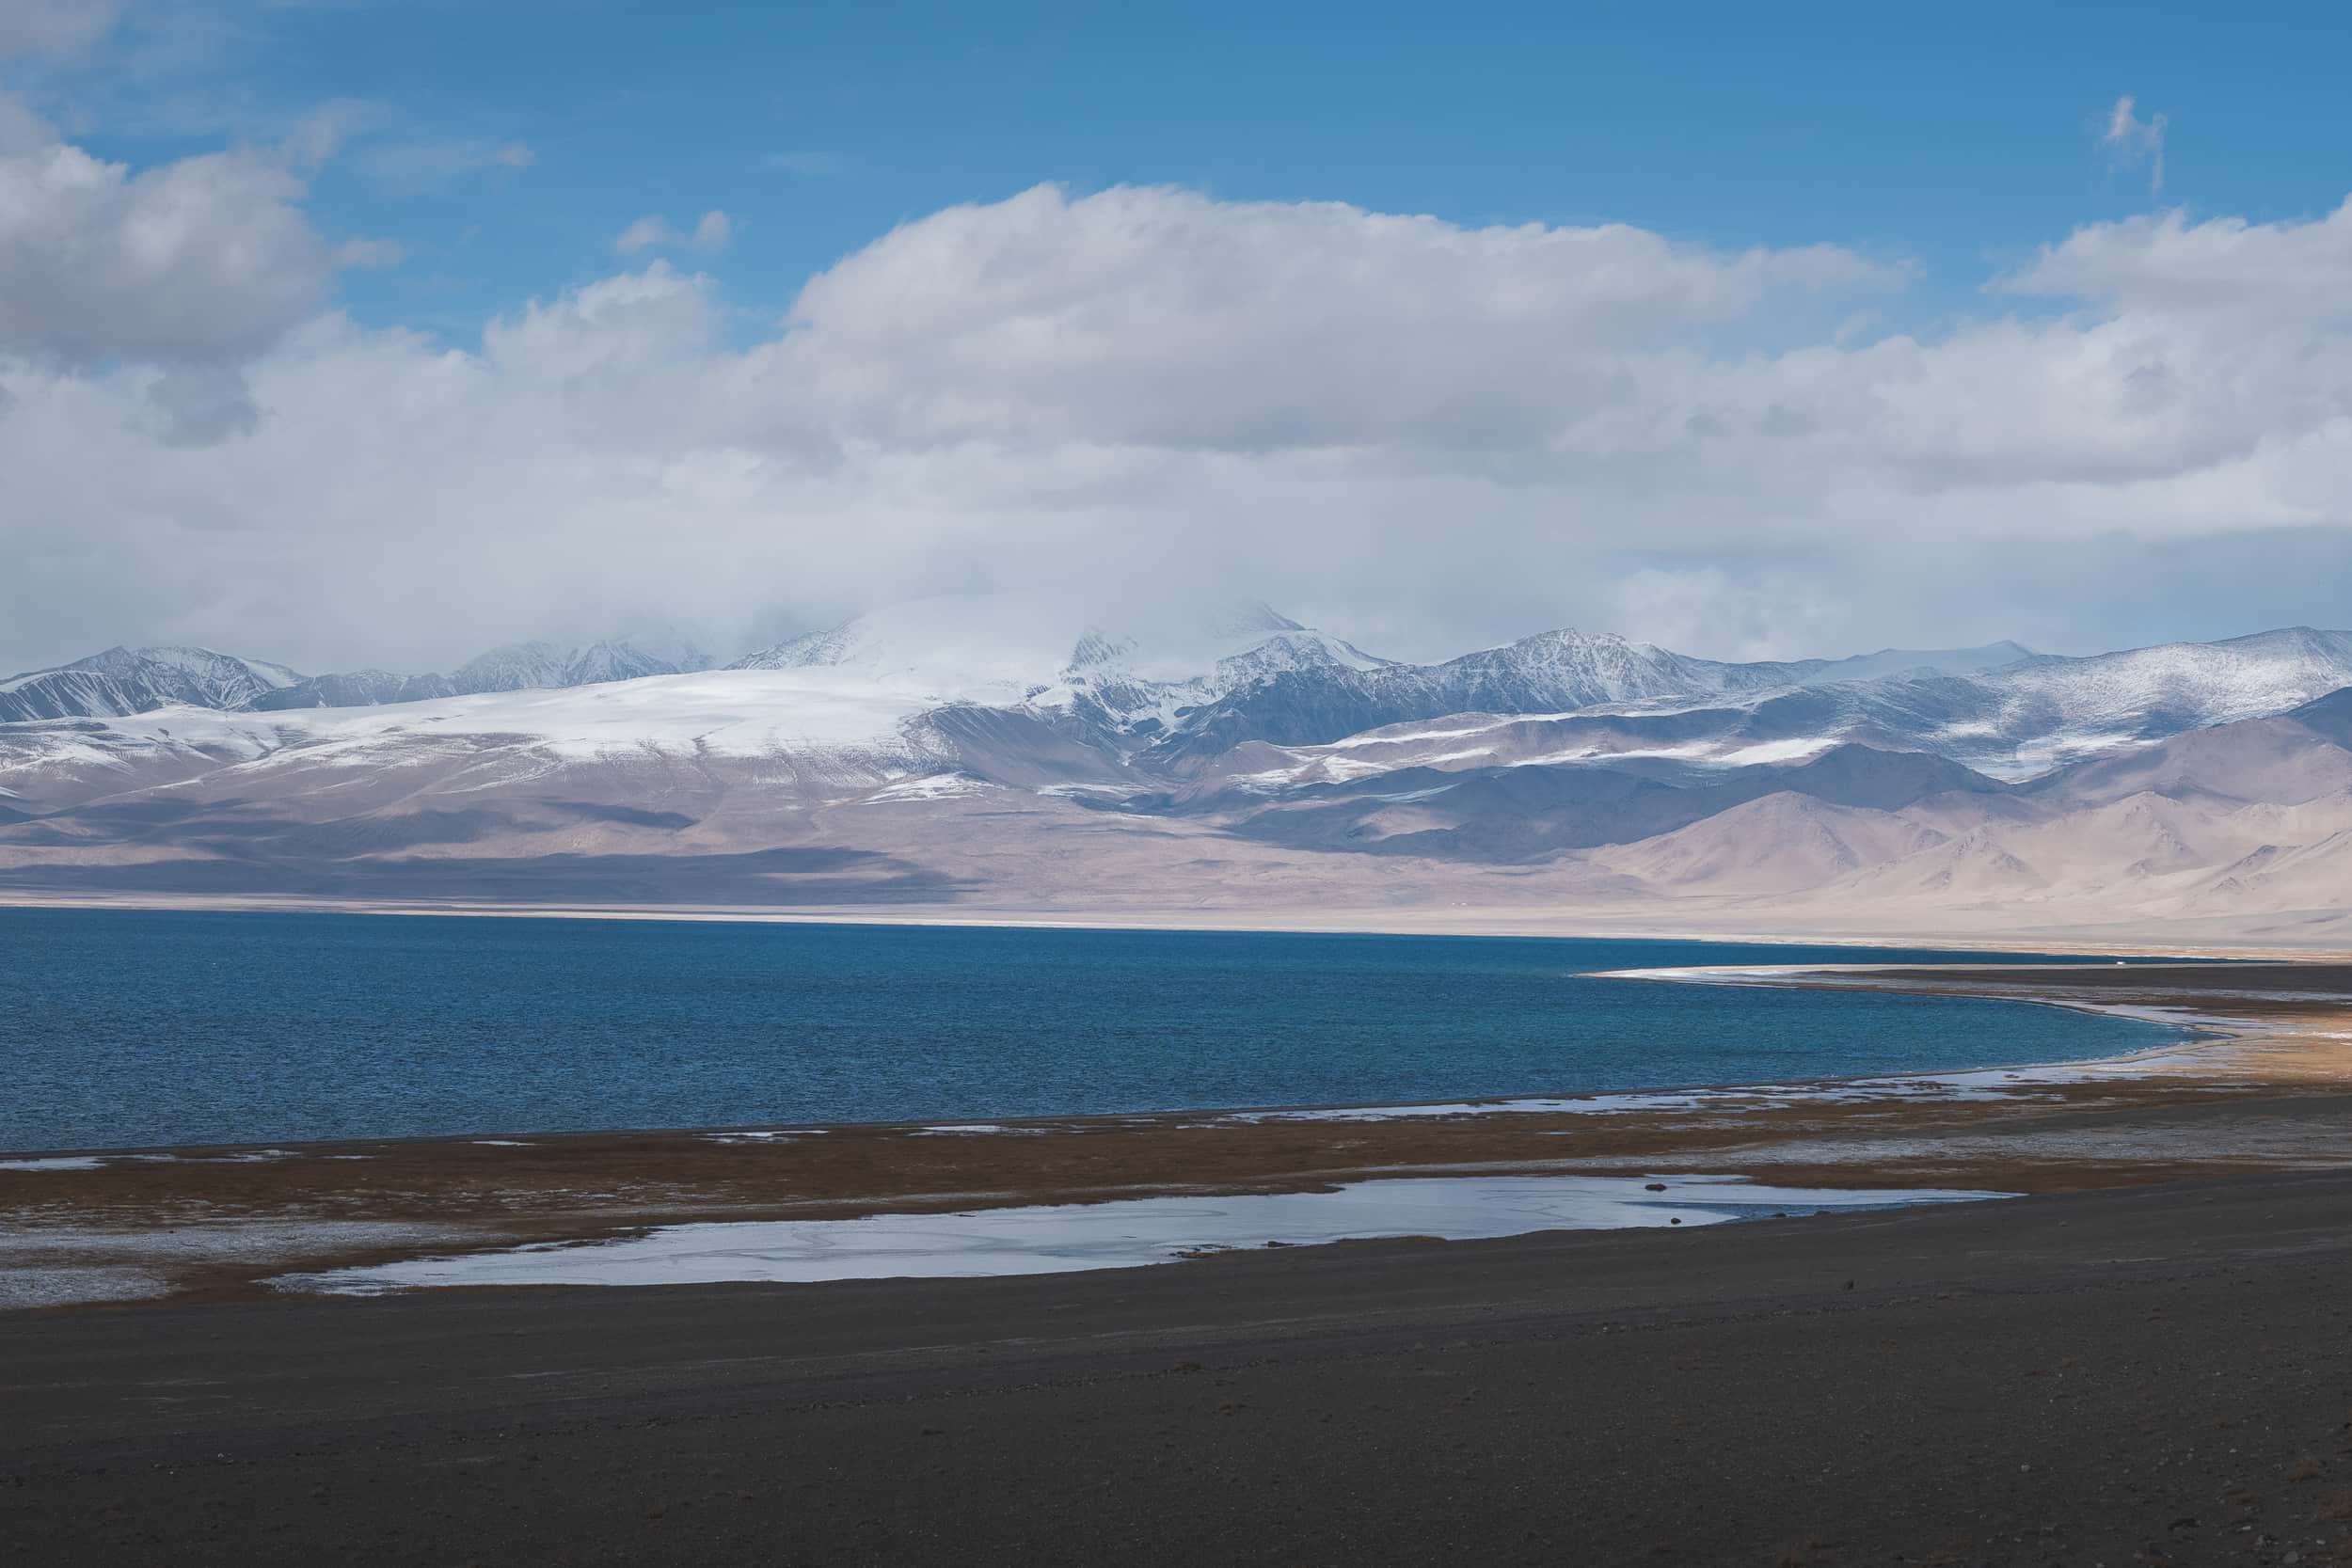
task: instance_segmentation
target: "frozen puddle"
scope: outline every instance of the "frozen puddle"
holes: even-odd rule
[[[883,1214],[846,1220],[704,1223],[663,1227],[641,1237],[586,1244],[553,1244],[283,1276],[273,1282],[280,1289],[358,1294],[436,1286],[628,1285],[828,1281],[863,1278],[1007,1275],[1142,1266],[1222,1250],[1414,1236],[1464,1240],[1549,1230],[1707,1225],[1748,1217],[1977,1200],[2008,1195],[1975,1191],[1801,1189],[1761,1185],[1728,1176],[1638,1177],[1547,1176],[1382,1180],[1315,1193],[1129,1199],[1097,1204],[1021,1207],[937,1214]]]
[[[79,1226],[0,1226],[0,1310],[167,1296],[190,1271],[223,1265],[290,1266],[307,1258],[330,1257],[358,1248],[421,1248],[453,1243],[469,1233],[450,1227],[382,1221],[318,1220],[228,1220],[182,1217],[137,1230]]]

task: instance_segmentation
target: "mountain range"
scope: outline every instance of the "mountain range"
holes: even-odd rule
[[[2342,937],[2352,879],[2352,634],[2300,628],[2069,658],[2008,644],[1785,662],[1707,661],[1611,635],[1555,630],[1431,665],[1387,659],[1254,603],[1118,626],[1047,599],[987,597],[898,606],[751,652],[723,668],[699,649],[621,639],[576,649],[518,642],[442,674],[301,674],[284,666],[187,648],[119,649],[0,685],[0,890],[22,896],[258,897],[635,907],[886,908],[1071,917],[1490,923],[1871,932],[2049,932],[2124,926],[2281,942]]]
[[[175,705],[226,711],[275,711],[296,708],[382,705],[486,692],[571,687],[707,669],[719,661],[680,639],[623,639],[567,648],[536,640],[507,644],[486,652],[448,673],[400,674],[373,669],[308,676],[278,664],[187,646],[113,647],[77,661],[0,679],[0,723],[56,718],[122,717]]]

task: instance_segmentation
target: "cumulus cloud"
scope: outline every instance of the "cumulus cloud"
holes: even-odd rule
[[[614,250],[628,256],[649,249],[687,247],[712,249],[723,246],[731,235],[731,220],[723,211],[712,210],[705,213],[690,230],[675,230],[663,216],[650,214],[633,221],[614,241]]]
[[[243,374],[233,368],[219,366],[178,366],[162,371],[147,388],[143,426],[167,447],[203,447],[254,431],[260,414]]]
[[[2003,286],[2019,293],[2098,298],[2127,309],[2186,319],[2220,321],[2258,316],[2288,321],[2352,314],[2352,200],[2321,218],[2256,224],[2227,216],[2194,223],[2179,211],[2084,227],[2049,247]]]
[[[2136,166],[2144,163],[2150,166],[2151,194],[2161,194],[2164,179],[2164,146],[2168,124],[2167,116],[2156,113],[2144,119],[2137,117],[2134,96],[2122,95],[2114,103],[2098,142],[2121,165]]]
[[[205,154],[135,172],[67,142],[37,117],[0,95],[0,351],[84,361],[114,356],[167,360],[226,359],[258,351],[317,307],[335,261],[299,209],[303,182],[283,165],[250,151]]]
[[[910,221],[812,277],[764,341],[739,342],[718,284],[659,261],[504,312],[465,347],[317,314],[251,359],[236,390],[52,358],[0,362],[8,546],[44,570],[0,579],[1,663],[27,665],[129,636],[217,641],[307,666],[437,666],[516,634],[596,635],[644,618],[814,621],[921,593],[1011,586],[1165,597],[1255,593],[1381,651],[1432,656],[1558,624],[1612,627],[1707,654],[1787,656],[2010,636],[2057,649],[2340,615],[2352,573],[2352,353],[2343,306],[2343,214],[2285,225],[2163,217],[2078,230],[1994,284],[1991,314],[1931,336],[1850,328],[1858,306],[1900,320],[1901,272],[1837,246],[1717,250],[1623,226],[1475,228],[1327,203],[1224,202],[1183,189],[1037,190]],[[2010,290],[2058,299],[2058,315],[2000,313]]]
[[[1719,254],[1625,226],[1465,229],[1435,218],[1375,214],[1341,203],[1226,203],[1183,189],[1120,188],[1080,198],[1042,185],[1000,203],[955,207],[898,230],[813,279],[800,294],[771,367],[857,433],[899,442],[1071,440],[1250,451],[1386,441],[1481,445],[1546,439],[1566,420],[1613,406],[1616,353],[1743,315],[1771,294],[1886,286],[1893,271],[1835,245]]]

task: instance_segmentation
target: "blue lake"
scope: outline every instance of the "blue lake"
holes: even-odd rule
[[[1672,985],[1588,977],[1596,970],[1708,963],[1986,960],[2002,955],[1644,941],[1197,933],[0,909],[0,1150],[512,1132],[1007,1117],[1539,1095],[2009,1065],[2112,1054],[2179,1037],[2165,1027],[2013,1002]]]

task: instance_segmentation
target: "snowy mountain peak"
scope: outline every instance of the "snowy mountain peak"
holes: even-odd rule
[[[1499,694],[1517,689],[1543,705],[1531,711],[1683,697],[1724,689],[1726,682],[1714,673],[1736,668],[1692,659],[1612,633],[1590,633],[1566,628],[1536,634],[1502,647],[1465,656],[1442,667]]]
[[[563,686],[567,654],[548,641],[533,640],[499,646],[474,657],[450,673],[451,684],[460,695]]]
[[[1117,707],[1143,702],[1144,688],[1190,686],[1187,700],[1196,703],[1214,693],[1219,661],[1269,648],[1260,662],[1272,666],[1316,660],[1366,668],[1378,661],[1341,641],[1311,631],[1258,601],[1246,601],[1200,616],[1164,610],[1110,618],[1099,609],[1045,594],[946,595],[886,608],[784,641],[736,662],[738,669],[840,668],[933,691],[945,698],[1058,705],[1118,690]]]
[[[1222,691],[1261,681],[1287,672],[1311,669],[1341,669],[1362,672],[1391,667],[1395,662],[1371,655],[1340,639],[1302,627],[1277,633],[1245,650],[1217,660],[1213,684]]]
[[[1136,652],[1136,644],[1132,639],[1114,639],[1096,629],[1090,628],[1081,635],[1070,657],[1066,670],[1077,672],[1118,665]]]
[[[238,708],[267,693],[294,685],[303,678],[297,672],[275,663],[246,659],[199,647],[169,645],[135,648],[118,646],[66,665],[20,674],[0,682],[0,722],[67,717],[115,717],[175,704],[217,708]]]
[[[572,652],[564,661],[559,685],[568,687],[596,684],[677,673],[675,666],[622,641],[607,640]]]
[[[1307,630],[1302,625],[1279,612],[1262,600],[1248,598],[1234,601],[1211,613],[1205,620],[1204,628],[1211,637],[1220,640],[1241,640]]]
[[[311,677],[243,705],[265,711],[399,704],[444,697],[546,689],[566,689],[709,669],[715,661],[682,640],[668,639],[652,648],[634,637],[603,641],[583,647],[566,648],[540,640],[502,645],[478,656],[450,674],[402,675],[369,669]]]
[[[858,620],[854,618],[826,628],[797,635],[733,661],[727,669],[765,671],[837,666],[849,660],[856,641]]]

